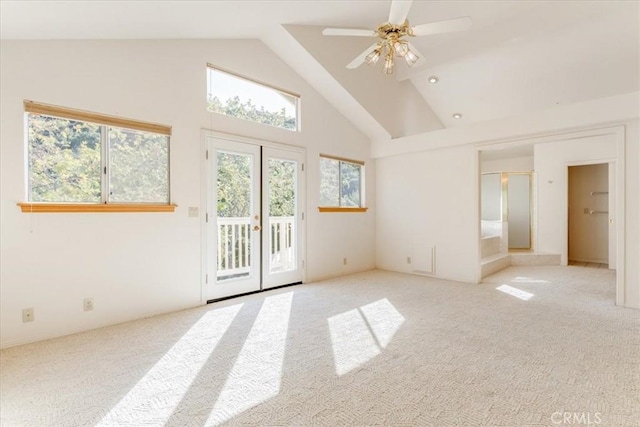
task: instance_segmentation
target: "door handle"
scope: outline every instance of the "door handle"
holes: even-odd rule
[[[256,225],[253,227],[253,231],[260,231],[261,229],[262,228],[258,225]]]

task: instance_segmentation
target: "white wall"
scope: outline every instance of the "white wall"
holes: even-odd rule
[[[373,151],[377,159],[378,184],[377,189],[377,264],[380,268],[411,273],[411,266],[406,263],[408,247],[415,238],[431,241],[436,245],[437,277],[473,282],[478,279],[473,275],[478,263],[477,250],[479,236],[477,231],[479,215],[477,189],[479,181],[478,167],[470,152],[487,146],[488,132],[478,135],[476,141],[444,149],[431,132],[406,141],[394,140],[398,146],[392,148],[374,143]],[[534,151],[537,193],[537,238],[535,242],[537,252],[561,253],[566,264],[566,167],[568,163],[593,162],[599,159],[614,159],[619,155],[615,137],[601,136],[562,141],[564,132],[557,130],[557,118],[542,119],[536,114],[530,128],[535,130],[550,129],[547,135],[531,135],[530,143],[537,143]],[[626,162],[624,178],[625,194],[623,215],[626,219],[624,271],[622,279],[623,306],[640,309],[640,265],[637,261],[640,248],[640,172],[637,166],[640,155],[640,134],[638,120],[620,119],[625,129],[624,157]],[[591,102],[586,114],[582,105],[576,106],[573,123],[586,122],[598,112],[598,105],[608,112],[608,102]],[[637,113],[637,108],[626,101],[630,94],[617,112],[622,119]],[[464,140],[456,140],[461,131],[451,128],[452,137],[444,136],[443,141],[454,140],[459,144],[473,139],[472,129],[467,129]],[[509,141],[503,130],[496,129],[497,145],[507,146]],[[581,133],[604,134],[611,131],[585,130]],[[520,142],[524,140],[521,134],[513,133],[513,140]],[[595,121],[587,129],[598,128]],[[422,136],[425,145],[419,148]]]
[[[614,158],[619,154],[615,135],[609,133],[604,135],[539,144],[534,147],[535,167],[538,187],[538,216],[537,220],[538,230],[537,237],[539,252],[547,252],[560,253],[563,265],[567,260],[566,242],[567,182],[567,166],[584,163],[597,163],[604,159]],[[640,174],[636,165],[640,152],[640,133],[638,119],[625,124],[623,135],[625,141],[624,146],[625,171],[624,176],[625,197],[623,201],[624,211],[617,215],[625,217],[625,235],[616,237],[624,242],[624,259],[618,258],[618,273],[623,275],[624,286],[622,290],[623,305],[627,307],[640,308],[640,264],[636,263],[640,249]],[[618,181],[616,190],[622,192]]]
[[[534,166],[534,161],[533,156],[526,156],[522,157],[518,157],[490,160],[481,160],[481,173],[496,172],[528,172],[533,170]]]
[[[626,306],[640,308],[640,264],[637,259],[640,254],[640,169],[638,165],[640,157],[640,121],[636,120],[625,125],[625,156],[626,160],[625,171],[625,177],[626,195],[625,204],[626,232],[624,237],[625,243],[625,291],[624,300]]]
[[[477,281],[479,257],[479,223],[478,152],[471,146],[377,159],[377,216],[376,220],[377,266],[383,269],[410,273],[414,269],[406,262],[412,251],[412,246],[418,242],[435,246],[436,276],[448,279],[470,282]]]
[[[1,139],[1,284],[0,345],[4,347],[194,306],[201,304],[200,259],[200,219],[187,216],[188,207],[200,205],[202,128],[307,147],[307,280],[374,268],[375,186],[375,166],[369,157],[369,141],[315,91],[259,41],[222,41],[3,41],[0,47]],[[22,103],[25,99],[174,126],[171,144],[171,200],[179,205],[175,213],[113,214],[22,214],[15,203],[25,200],[25,165]],[[302,133],[295,133],[206,112],[206,66],[208,62],[301,94]],[[321,214],[317,213],[319,181],[317,157],[320,152],[366,161],[368,213],[362,214]],[[21,323],[21,309],[34,307],[35,322]],[[82,299],[89,297],[95,299],[95,311],[83,313]],[[348,266],[342,266],[342,257],[349,257]]]

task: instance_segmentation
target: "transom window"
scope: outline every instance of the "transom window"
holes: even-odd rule
[[[208,65],[207,72],[207,91],[208,111],[285,129],[293,131],[299,131],[298,111],[299,107],[299,95],[218,69],[212,65]]]
[[[364,182],[364,162],[320,154],[320,208],[354,208],[364,208],[363,194]]]
[[[27,126],[28,175],[28,198],[29,202],[72,203],[144,203],[169,204],[169,145],[170,127],[46,105],[27,101],[25,107]]]

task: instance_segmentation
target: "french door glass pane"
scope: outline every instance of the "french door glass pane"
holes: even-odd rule
[[[296,223],[295,219],[296,209],[296,191],[297,185],[296,180],[297,162],[290,160],[285,160],[269,158],[268,163],[269,218],[268,238],[269,242],[269,273],[275,273],[294,270],[296,266]]]
[[[217,280],[221,281],[251,276],[251,217],[253,156],[249,154],[235,153],[217,151],[217,233],[218,239]]]

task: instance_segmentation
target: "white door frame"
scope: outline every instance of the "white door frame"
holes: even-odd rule
[[[306,161],[306,151],[304,147],[290,145],[231,134],[201,128],[201,192],[200,196],[201,254],[201,303],[206,304],[208,300],[207,295],[208,282],[215,279],[215,277],[207,277],[209,254],[207,230],[207,216],[212,217],[208,199],[208,181],[210,174],[210,164],[207,158],[208,138],[214,138],[272,148],[300,153],[304,165]],[[298,187],[299,195],[299,212],[300,217],[298,242],[302,275],[302,282],[306,283],[306,212],[306,173],[301,173]],[[263,291],[269,288],[263,287]]]

